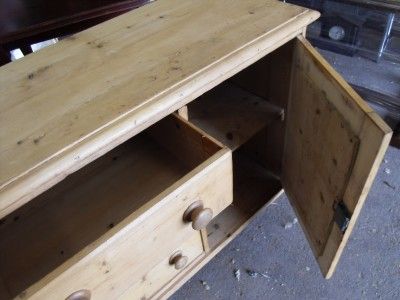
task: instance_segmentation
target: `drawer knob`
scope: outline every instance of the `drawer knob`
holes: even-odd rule
[[[172,265],[174,265],[176,270],[179,270],[185,267],[188,261],[188,257],[183,255],[181,251],[176,251],[170,258],[169,263]]]
[[[91,298],[91,292],[89,290],[83,289],[75,292],[68,296],[65,300],[90,300]]]
[[[198,230],[205,229],[206,227],[212,219],[213,215],[213,213],[212,209],[208,208],[204,208],[202,201],[196,201],[189,206],[184,213],[183,219],[187,222],[192,222],[192,227],[194,230]]]

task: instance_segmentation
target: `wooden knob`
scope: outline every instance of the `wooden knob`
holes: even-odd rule
[[[179,270],[185,267],[188,261],[188,257],[187,256],[183,256],[181,251],[176,251],[171,257],[169,261],[170,264],[175,266],[175,269]]]
[[[206,227],[212,219],[213,215],[213,211],[209,208],[204,208],[202,201],[196,201],[189,206],[184,213],[184,214],[183,218],[185,222],[192,222],[192,228],[196,230],[199,230],[207,228]]]
[[[91,298],[91,292],[88,290],[83,289],[75,292],[68,296],[65,300],[90,300]]]
[[[213,214],[212,210],[209,208],[198,208],[194,209],[191,216],[192,224],[192,228],[196,230],[198,230],[205,229],[207,225],[208,225],[212,218]]]

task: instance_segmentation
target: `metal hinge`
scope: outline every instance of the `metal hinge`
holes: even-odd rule
[[[335,221],[342,233],[344,233],[348,227],[350,221],[351,215],[349,211],[343,201],[342,201],[338,203],[335,210],[334,219]]]

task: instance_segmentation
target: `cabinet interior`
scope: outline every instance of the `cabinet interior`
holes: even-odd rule
[[[208,244],[211,251],[230,240],[234,236],[241,231],[258,210],[267,206],[282,189],[280,180],[285,128],[285,112],[289,95],[292,65],[293,43],[289,42],[233,77],[202,96],[188,105],[188,113],[189,121],[205,131],[228,147],[233,151],[233,176],[234,180],[233,203],[217,216],[212,221],[207,227]]]
[[[211,251],[239,233],[256,213],[270,202],[282,189],[280,180],[254,159],[240,149],[233,153],[233,184],[234,188],[233,193],[233,203],[212,220],[207,227],[207,232],[208,244]]]
[[[67,178],[0,221],[0,276],[11,297],[15,297],[25,289],[49,273],[68,259],[93,242],[134,212],[172,185],[222,148],[207,137],[195,130],[189,124],[172,115],[167,117]]]

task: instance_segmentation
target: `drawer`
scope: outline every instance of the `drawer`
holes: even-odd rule
[[[322,272],[326,278],[331,277],[354,226],[391,137],[391,130],[304,38],[299,36],[228,80],[219,85],[188,105],[187,112],[189,121],[223,143],[233,151],[233,173],[234,189],[233,202],[207,226],[207,238],[211,257],[244,228],[251,218],[275,199],[284,189],[296,213]]]
[[[143,299],[158,298],[159,294],[158,291],[162,290],[166,283],[169,285],[173,284],[172,280],[177,281],[181,275],[184,276],[186,270],[190,269],[196,262],[204,256],[202,241],[200,235],[194,233],[188,240],[171,252],[171,255],[165,257],[156,265],[143,276],[142,276],[141,281],[135,283],[125,292],[123,294],[120,299],[123,300]],[[171,267],[174,262],[179,265]],[[182,261],[187,263],[183,265]]]
[[[201,253],[200,234],[198,230],[205,227],[212,217],[217,215],[232,202],[232,167],[231,152],[213,139],[178,117],[170,115],[69,177],[3,219],[0,226],[0,271],[2,298],[64,299],[72,294],[72,299],[85,299],[85,291],[89,291],[93,299],[115,299],[130,287],[139,284],[145,294],[152,289],[143,285],[144,277],[154,278],[157,274],[151,271],[161,267],[163,275],[157,285],[165,284],[176,272],[174,265],[165,266],[165,260],[183,244],[196,238],[195,249],[188,249],[192,260]],[[83,294],[73,294],[78,291]]]

